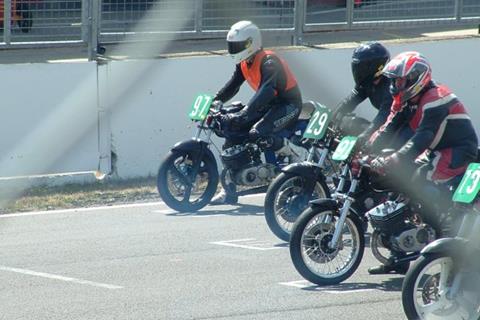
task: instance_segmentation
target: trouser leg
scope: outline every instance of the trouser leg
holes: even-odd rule
[[[250,138],[254,141],[261,140],[265,141],[266,148],[274,151],[280,149],[283,145],[283,139],[275,135],[277,133],[285,129],[293,128],[300,114],[301,108],[292,104],[288,104],[286,105],[275,105],[256,123],[254,125],[250,131]]]

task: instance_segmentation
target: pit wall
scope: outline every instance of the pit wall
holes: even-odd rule
[[[234,68],[233,61],[227,56],[197,56],[197,57],[128,61],[113,61],[106,64],[86,63],[71,63],[0,65],[2,77],[2,98],[0,124],[0,177],[24,176],[62,173],[99,171],[110,172],[113,167],[113,178],[124,179],[155,175],[161,160],[175,142],[193,137],[195,130],[187,116],[193,100],[200,93],[215,93],[230,77]],[[480,133],[479,64],[480,43],[477,38],[431,42],[386,45],[393,55],[403,51],[412,50],[420,51],[431,61],[434,79],[449,86],[466,106],[470,113],[476,128]],[[279,52],[287,61],[297,78],[305,100],[315,100],[334,108],[341,99],[349,93],[353,86],[350,68],[350,59],[353,48],[341,49],[292,49]],[[253,93],[246,83],[234,100],[247,101]],[[374,110],[365,102],[357,108],[357,113],[368,118],[372,117]]]

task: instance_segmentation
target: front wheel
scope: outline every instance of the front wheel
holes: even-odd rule
[[[308,209],[302,213],[293,227],[290,242],[290,253],[293,264],[299,273],[307,280],[318,285],[332,285],[340,283],[349,278],[357,269],[362,259],[365,247],[365,242],[362,222],[356,215],[351,213],[347,217],[343,226],[337,226],[338,216],[331,207],[320,205]],[[332,240],[335,229],[339,227],[342,230],[340,238],[335,248],[331,248],[329,244]]]
[[[431,319],[468,320],[478,320],[480,317],[479,302],[480,304],[480,294],[478,291],[478,273],[476,273],[476,277],[466,273],[460,284],[460,288],[454,296],[449,296],[455,278],[457,274],[458,267],[453,259],[445,253],[437,253],[421,256],[409,270],[407,273],[402,286],[402,302],[405,313],[409,320]]]
[[[328,198],[330,193],[325,181],[321,180],[315,181],[314,184],[308,183],[307,179],[311,179],[311,177],[300,176],[292,173],[282,172],[271,183],[267,191],[264,204],[265,208],[265,219],[271,231],[279,238],[284,241],[289,241],[290,235],[293,225],[297,218],[307,207],[309,200],[319,198]]]
[[[216,191],[219,179],[217,167],[214,159],[206,154],[199,160],[194,151],[173,150],[168,153],[160,167],[157,178],[157,186],[160,196],[169,207],[180,212],[191,212],[199,210],[208,204],[214,195]]]

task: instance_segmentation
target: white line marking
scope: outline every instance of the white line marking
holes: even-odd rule
[[[98,287],[115,290],[116,289],[121,289],[124,287],[120,286],[95,282],[86,280],[68,277],[52,274],[17,268],[8,267],[4,266],[0,266],[0,270],[28,275],[41,277],[45,278],[58,280],[62,281],[75,283],[84,285],[88,285]]]
[[[186,215],[181,217],[199,218],[206,218],[221,217],[225,217],[228,215],[224,214],[202,214],[204,215],[198,214],[194,214],[190,215]]]
[[[119,205],[103,206],[83,208],[64,209],[56,210],[37,211],[27,212],[21,212],[4,214],[0,214],[0,218],[22,217],[26,216],[47,215],[69,213],[82,213],[94,211],[105,210],[111,210],[127,208],[144,207],[150,207],[162,205],[166,205],[162,200],[157,202],[139,203],[135,203]],[[261,194],[257,194],[242,196],[242,198],[252,198],[266,196],[262,192]],[[239,204],[240,206],[243,204]]]
[[[210,242],[210,245],[211,244],[234,247],[247,249],[265,251],[269,250],[273,250],[284,249],[284,247],[272,247],[271,244],[266,241],[257,240],[254,238],[248,238],[246,239],[240,239],[221,241],[214,242]],[[254,245],[268,245],[267,247],[257,246]],[[246,242],[246,244],[238,244],[241,242]]]
[[[150,207],[155,206],[164,205],[164,202],[151,202],[147,203],[126,204],[122,205],[102,206],[98,207],[78,208],[70,209],[54,210],[40,211],[12,213],[10,214],[0,214],[0,218],[20,217],[25,216],[48,215],[54,214],[71,213],[81,213],[94,211],[105,210],[112,210],[125,208],[144,207]]]
[[[326,290],[321,290],[321,292],[323,292],[333,294],[350,294],[355,293],[370,292],[376,290],[374,289],[354,289],[352,290],[340,290],[336,291]]]
[[[332,286],[321,287],[306,280],[296,280],[298,281],[282,282],[278,284],[282,285],[294,287],[302,289],[306,288],[310,288],[311,290],[333,294],[345,294],[358,293],[374,291],[377,290],[373,288],[363,289],[348,289],[350,290],[343,289],[339,286],[332,288]]]
[[[163,210],[154,210],[150,212],[154,213],[167,214],[172,214],[176,212],[171,209],[165,209]]]

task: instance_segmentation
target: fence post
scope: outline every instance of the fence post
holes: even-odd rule
[[[90,32],[88,42],[88,51],[89,55],[88,57],[89,61],[96,60],[98,45],[98,41],[100,29],[100,20],[101,0],[86,0],[91,1],[90,8],[89,18],[90,22],[89,27]]]
[[[4,40],[5,44],[9,45],[11,42],[11,9],[12,5],[11,0],[4,0],[4,14],[3,21],[4,31],[3,29],[4,36]]]
[[[201,34],[203,30],[203,0],[196,0],[195,3],[195,31],[197,34]]]
[[[91,24],[90,14],[91,10],[91,2],[88,0],[82,0],[81,3],[82,7],[81,18],[81,36],[82,40],[85,44],[89,42],[89,32]]]
[[[462,18],[463,4],[463,0],[456,0],[455,3],[455,17],[457,22],[460,22]]]
[[[96,65],[97,75],[97,99],[98,121],[98,140],[99,162],[98,168],[97,170],[100,176],[112,173],[112,143],[110,118],[111,114],[109,111],[109,100],[108,91],[109,85],[110,66],[108,63],[99,61]]]
[[[294,39],[293,44],[296,45],[301,45],[303,41],[303,34],[304,26],[306,22],[306,4],[307,0],[297,0],[295,1],[294,20]]]
[[[346,3],[346,9],[347,18],[346,16],[347,21],[347,25],[349,29],[351,29],[353,25],[354,15],[354,0],[347,0]]]

